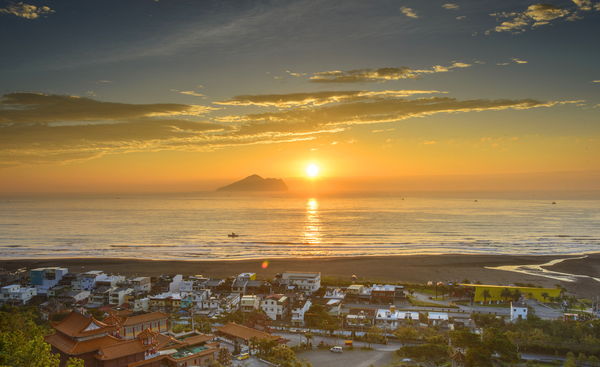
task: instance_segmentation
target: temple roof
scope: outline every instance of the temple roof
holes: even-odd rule
[[[63,320],[52,325],[56,330],[70,337],[83,337],[105,333],[113,331],[116,328],[99,321],[92,317],[87,317],[77,312],[72,312],[63,319]]]

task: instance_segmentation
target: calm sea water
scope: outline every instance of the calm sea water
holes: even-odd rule
[[[0,258],[115,257],[164,259],[225,259],[314,256],[348,256],[447,253],[520,254],[569,254],[600,251],[600,200],[561,200],[554,206],[550,200],[439,199],[388,197],[367,197],[311,199],[284,197],[221,197],[197,195],[148,196],[57,198],[13,198],[0,200]],[[239,238],[230,238],[226,235],[233,231],[239,234]]]

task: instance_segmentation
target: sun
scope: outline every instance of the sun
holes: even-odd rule
[[[310,163],[306,168],[306,175],[310,178],[316,178],[319,174],[320,169],[318,168],[320,167],[313,163]]]

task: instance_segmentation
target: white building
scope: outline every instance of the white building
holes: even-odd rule
[[[48,290],[58,284],[64,275],[68,273],[68,268],[52,267],[48,267],[46,268],[39,268],[30,270],[30,280],[31,284],[35,287],[38,294],[47,294]]]
[[[291,315],[291,321],[293,325],[298,326],[304,326],[304,317],[306,313],[310,308],[313,303],[309,300],[300,300],[295,306],[297,307],[292,308]]]
[[[280,320],[287,314],[288,299],[285,295],[277,294],[267,296],[267,297],[262,300],[260,306],[263,311],[271,320]]]
[[[85,273],[80,274],[77,278],[71,282],[72,289],[76,291],[89,291],[93,290],[96,285],[96,281],[100,275],[106,275],[101,271],[95,270],[93,271],[89,271]]]
[[[283,272],[281,279],[282,284],[295,287],[298,290],[306,293],[311,294],[317,291],[321,286],[321,272]]]
[[[109,304],[116,305],[120,306],[128,301],[128,297],[126,296],[133,294],[134,290],[131,288],[111,288],[110,292],[109,293]]]
[[[22,287],[19,285],[15,284],[0,288],[0,303],[4,303],[19,304],[23,305],[29,302],[29,300],[37,294],[36,288],[32,287]]]
[[[448,313],[442,312],[429,312],[428,315],[428,322],[432,325],[436,326],[437,325],[443,325],[448,323],[449,321],[449,317]]]
[[[258,296],[254,295],[246,295],[241,297],[240,306],[241,311],[244,312],[251,312],[259,309],[260,303],[260,299]]]
[[[147,298],[136,299],[134,300],[133,309],[134,312],[140,312],[142,311],[147,312],[149,309],[149,298],[145,297]]]
[[[183,277],[180,273],[179,275],[174,276],[169,286],[169,292],[171,293],[175,293],[180,292],[182,283],[183,281]]]
[[[126,276],[101,274],[96,277],[95,282],[95,287],[105,286],[110,287],[116,287],[121,284],[125,283],[126,279],[125,277]]]
[[[528,308],[527,307],[524,303],[520,302],[511,302],[510,316],[510,320],[513,322],[523,319],[523,320],[527,319],[528,312]]]
[[[375,323],[378,327],[389,330],[393,330],[400,326],[403,323],[408,321],[413,320],[419,321],[419,312],[403,311],[397,311],[393,306],[388,309],[378,309],[375,318]]]

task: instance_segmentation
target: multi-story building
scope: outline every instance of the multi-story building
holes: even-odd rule
[[[89,291],[93,290],[96,285],[96,280],[102,275],[106,275],[102,271],[96,270],[94,271],[90,271],[77,275],[76,279],[71,282],[71,286],[73,290],[77,291],[82,290]]]
[[[292,307],[291,314],[291,321],[294,326],[304,326],[305,316],[312,304],[311,300],[298,299]]]
[[[109,295],[109,304],[119,306],[125,303],[129,303],[129,298],[134,292],[133,288],[118,287],[120,288],[111,288]]]
[[[168,321],[169,315],[161,312],[151,312],[138,315],[130,316],[118,316],[113,314],[104,320],[105,323],[116,327],[118,331],[118,336],[124,339],[135,339],[139,334],[148,329],[152,331],[160,333],[168,331]]]
[[[15,284],[0,288],[0,303],[5,304],[22,305],[28,303],[37,293],[36,288],[32,287],[21,287],[20,285]]]
[[[52,267],[45,268],[39,268],[30,270],[30,282],[36,289],[38,294],[47,294],[48,290],[53,287],[57,285],[60,281],[68,272],[68,268]]]
[[[289,298],[287,296],[279,294],[274,294],[266,297],[262,300],[260,306],[263,311],[271,320],[280,320],[284,319],[287,315],[289,302]]]
[[[393,285],[380,285],[374,284],[371,288],[371,301],[374,303],[385,304],[389,304],[394,303],[397,293],[397,286]],[[402,287],[400,287],[400,292],[402,292]]]
[[[305,293],[310,294],[314,293],[320,288],[321,284],[321,272],[284,272],[281,276],[281,284],[294,287],[298,290]]]
[[[260,303],[260,299],[258,296],[254,295],[246,295],[241,297],[240,306],[240,310],[243,312],[251,312],[259,309]]]
[[[130,281],[132,287],[136,293],[147,293],[151,291],[152,284],[151,283],[151,278],[149,277],[137,277],[133,279]]]
[[[510,320],[513,322],[520,320],[526,320],[527,318],[528,312],[528,308],[526,304],[522,302],[511,302],[510,309]]]

